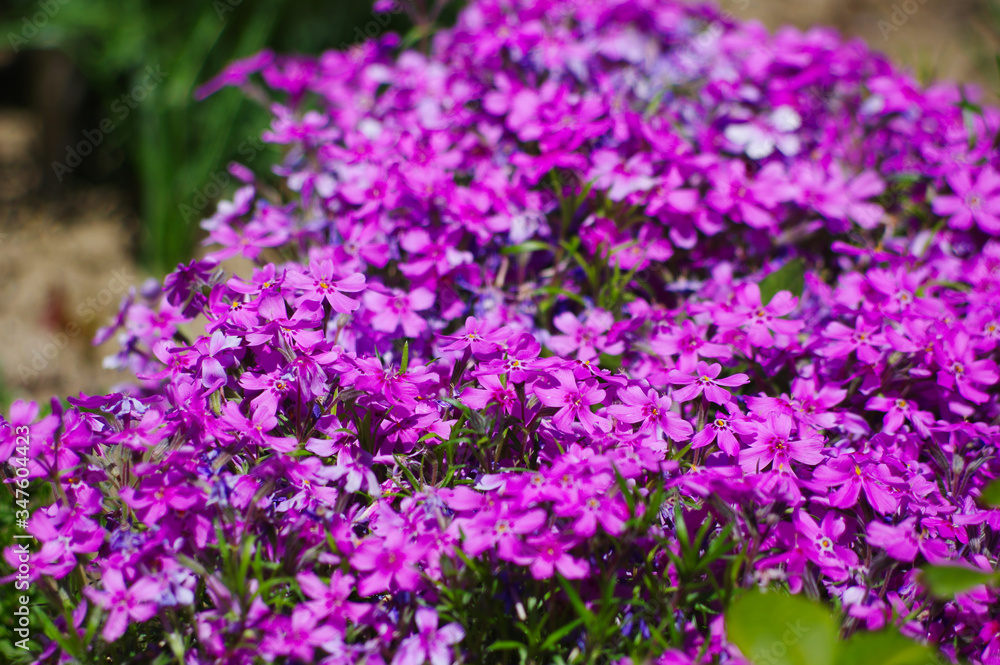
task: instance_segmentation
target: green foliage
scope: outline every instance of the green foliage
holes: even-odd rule
[[[985,487],[981,492],[980,501],[983,505],[991,507],[1000,508],[1000,480],[995,480]]]
[[[727,636],[753,664],[762,665],[930,665],[941,662],[932,649],[903,636],[894,628],[873,632],[858,632],[846,640],[838,640],[840,620],[831,610],[802,596],[794,596],[778,591],[766,592],[751,590],[732,603],[726,615]]]

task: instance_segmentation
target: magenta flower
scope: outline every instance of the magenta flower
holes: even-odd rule
[[[994,386],[1000,379],[996,362],[991,359],[976,360],[974,348],[970,344],[970,336],[960,330],[936,349],[936,358],[941,368],[937,374],[937,384],[946,388],[958,391],[961,396],[980,405],[988,400],[988,395],[976,386]]]
[[[276,275],[276,269],[273,264],[267,264],[263,269],[254,268],[252,281],[248,284],[235,277],[229,280],[226,285],[232,290],[240,294],[253,296],[252,302],[252,309],[260,316],[268,320],[287,319],[287,310],[285,301],[281,294],[280,289],[283,279]]]
[[[126,487],[120,491],[122,499],[135,510],[142,521],[150,525],[158,523],[170,509],[182,512],[190,510],[204,500],[204,494],[199,489],[185,481],[182,473],[178,471],[170,471],[162,475],[150,475],[143,479],[138,488]]]
[[[453,660],[452,646],[464,639],[464,631],[458,623],[450,623],[438,629],[439,618],[436,612],[429,608],[419,608],[416,612],[415,620],[418,632],[403,640],[392,660],[390,665],[422,665],[429,660],[432,665],[449,665]]]
[[[533,335],[522,333],[515,336],[507,345],[505,357],[486,360],[480,364],[473,374],[477,376],[488,374],[507,374],[509,381],[515,383],[523,383],[546,373],[561,361],[557,357],[540,358],[541,346]]]
[[[772,412],[768,414],[766,422],[749,423],[754,432],[754,442],[746,449],[741,450],[739,454],[739,462],[744,471],[759,473],[773,464],[776,469],[788,466],[792,460],[811,465],[818,464],[824,460],[823,451],[823,438],[815,434],[806,434],[802,439],[791,439],[791,432],[793,421],[789,416]]]
[[[507,502],[487,510],[480,510],[474,518],[463,524],[462,529],[464,536],[463,549],[471,556],[478,556],[486,550],[496,546],[499,556],[506,560],[515,560],[520,549],[522,536],[535,532],[546,523],[548,516],[545,511],[539,509],[518,513]]]
[[[749,342],[756,347],[769,348],[776,344],[772,333],[784,337],[796,334],[805,324],[800,321],[781,319],[796,308],[798,299],[788,291],[778,291],[766,306],[762,305],[759,285],[750,282],[737,288],[734,305],[729,309],[717,309],[714,314],[714,321],[724,328],[740,328],[746,332]]]
[[[226,367],[231,366],[236,360],[233,350],[240,348],[241,340],[237,337],[224,335],[220,330],[216,330],[211,336],[206,351],[201,360],[201,383],[209,392],[213,392],[222,386],[227,382]]]
[[[607,334],[614,322],[613,315],[598,308],[587,312],[582,322],[570,312],[564,312],[554,318],[553,325],[564,334],[551,336],[547,345],[556,353],[565,357],[577,356],[580,360],[593,360],[603,353],[610,355],[620,355],[625,347],[621,342],[609,343]]]
[[[740,445],[734,433],[751,434],[755,431],[748,424],[744,424],[744,416],[731,401],[725,405],[729,415],[717,412],[715,418],[709,421],[703,429],[692,437],[691,442],[692,449],[698,449],[709,445],[716,440],[720,449],[728,455],[738,456]]]
[[[846,531],[845,520],[834,512],[827,512],[819,524],[801,509],[796,511],[794,520],[797,532],[802,536],[802,544],[810,559],[818,564],[823,574],[836,581],[842,582],[848,579],[850,569],[859,565],[859,558],[851,549],[839,544]]]
[[[262,631],[261,650],[268,656],[265,660],[273,660],[275,656],[290,656],[296,660],[304,662],[312,662],[316,648],[341,637],[341,632],[332,625],[320,625],[318,617],[305,607],[299,606],[294,609],[290,618],[283,616],[276,616],[265,624],[266,630]]]
[[[579,385],[571,370],[558,370],[553,374],[559,385],[555,388],[544,388],[536,386],[534,390],[540,401],[546,406],[558,408],[552,422],[559,428],[570,429],[574,420],[578,420],[588,433],[609,428],[610,424],[606,418],[598,416],[591,411],[591,406],[603,402],[606,392],[598,387],[596,381],[588,380]]]
[[[949,549],[945,543],[933,537],[924,529],[916,531],[916,517],[911,517],[896,525],[875,521],[870,523],[866,530],[867,541],[871,545],[885,549],[886,553],[901,561],[914,561],[918,554],[922,554],[930,563],[945,563],[950,557]]]
[[[856,319],[854,330],[838,322],[831,322],[823,332],[823,336],[831,342],[816,352],[821,356],[834,358],[844,358],[855,352],[859,361],[869,364],[877,363],[882,354],[881,348],[887,344],[886,338],[881,332],[881,327],[877,325],[869,325],[861,316]]]
[[[265,414],[272,416],[276,413],[280,402],[293,391],[295,386],[295,377],[290,373],[284,370],[276,370],[268,374],[256,375],[248,371],[240,376],[239,385],[250,390],[258,390],[262,392],[252,400],[251,404],[254,410],[260,410]]]
[[[333,262],[328,259],[320,261],[312,261],[307,272],[290,271],[285,275],[284,284],[303,293],[296,298],[295,305],[317,306],[326,301],[332,308],[334,312],[349,313],[361,307],[359,302],[345,295],[345,293],[356,293],[364,290],[366,281],[364,275],[355,273],[342,278],[335,275]]]
[[[973,221],[984,231],[993,235],[1000,235],[1000,175],[991,166],[984,166],[976,176],[966,168],[951,169],[944,177],[952,189],[953,195],[938,195],[931,204],[935,214],[949,217],[948,223],[951,228],[964,230],[971,228]]]
[[[520,414],[520,406],[515,393],[510,384],[506,385],[495,375],[484,375],[479,377],[479,381],[483,388],[466,388],[460,397],[461,402],[474,409],[485,410],[489,404],[495,404],[499,406],[501,411],[508,414]]]
[[[395,289],[389,294],[373,290],[367,291],[365,295],[365,306],[373,312],[371,323],[373,330],[390,333],[400,327],[406,337],[418,337],[427,327],[427,323],[419,313],[433,306],[435,299],[434,294],[427,289],[417,288],[408,294]]]
[[[899,479],[893,476],[887,465],[873,463],[859,455],[846,455],[829,461],[813,470],[817,489],[821,491],[837,488],[827,499],[830,506],[845,509],[854,507],[857,503],[860,493],[863,491],[871,506],[882,515],[894,512],[898,505],[898,500],[891,489],[899,486]]]
[[[701,358],[709,358],[723,360],[728,360],[733,356],[730,348],[724,344],[712,342],[707,339],[708,326],[699,326],[689,319],[685,319],[681,324],[680,328],[674,327],[662,329],[650,340],[650,348],[663,357],[670,357],[677,356],[677,369],[683,372],[691,372]]]
[[[130,587],[126,587],[121,571],[114,569],[105,569],[102,574],[103,590],[97,590],[91,587],[86,587],[83,592],[94,602],[108,613],[102,633],[105,642],[113,642],[124,634],[130,621],[145,622],[157,614],[157,605],[155,601],[160,595],[160,586],[150,578],[140,578]]]
[[[511,329],[507,327],[495,328],[490,327],[485,321],[480,321],[471,316],[466,319],[464,329],[455,335],[449,336],[440,336],[440,339],[453,340],[441,348],[442,351],[456,351],[471,347],[472,351],[477,354],[488,353],[495,350],[498,346],[511,335]]]
[[[529,540],[523,547],[518,562],[522,565],[528,565],[532,576],[536,579],[548,579],[557,571],[564,577],[568,579],[580,579],[586,576],[590,570],[586,562],[578,559],[568,553],[572,546],[571,541],[550,533]]]
[[[312,572],[300,572],[296,579],[304,594],[311,599],[303,605],[318,621],[329,617],[335,627],[343,630],[348,621],[357,622],[368,609],[364,604],[352,602],[348,600],[355,586],[355,578],[336,569],[332,574],[329,584],[324,583]]]
[[[725,405],[732,399],[731,394],[723,387],[736,387],[749,383],[749,377],[741,372],[722,379],[717,378],[721,371],[721,365],[717,363],[710,365],[700,360],[695,367],[695,376],[676,370],[671,370],[668,374],[668,381],[673,384],[686,386],[673,392],[673,398],[679,402],[690,401],[704,392],[705,398],[716,404]]]
[[[618,392],[617,397],[623,403],[609,406],[608,414],[628,423],[641,423],[639,431],[645,431],[659,426],[671,440],[684,441],[690,438],[694,428],[678,414],[670,410],[672,402],[669,397],[660,395],[652,388],[645,393],[637,386],[631,386]]]
[[[898,397],[874,396],[866,404],[866,409],[887,412],[883,422],[883,431],[887,434],[895,434],[905,421],[909,421],[917,433],[924,438],[930,437],[931,433],[930,429],[935,423],[934,415],[927,411],[922,411],[917,408],[917,403]]]
[[[351,563],[357,570],[369,573],[358,583],[358,593],[364,597],[380,592],[389,590],[394,581],[400,590],[411,591],[416,589],[420,582],[420,574],[415,565],[421,558],[423,548],[413,543],[406,534],[398,530],[392,530],[384,538],[370,537],[363,541],[354,552],[351,558]]]

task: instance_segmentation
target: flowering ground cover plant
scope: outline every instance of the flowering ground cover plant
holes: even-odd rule
[[[28,438],[28,477],[53,489],[26,527],[41,545],[30,556],[31,581],[46,600],[40,662],[317,663],[929,663],[1000,663],[997,342],[1000,332],[1000,112],[978,105],[975,92],[946,83],[925,90],[874,52],[825,30],[768,34],[759,25],[734,23],[712,9],[659,0],[561,1],[477,0],[423,52],[403,49],[394,34],[316,60],[263,54],[229,68],[210,86],[239,85],[272,96],[273,123],[265,139],[286,148],[288,157],[270,180],[233,167],[245,185],[205,223],[212,251],[127,301],[104,337],[118,334],[122,351],[110,361],[139,377],[129,391],[70,399],[70,407],[15,403],[0,448],[5,460]],[[256,263],[251,275],[228,275],[218,263],[238,255]]]

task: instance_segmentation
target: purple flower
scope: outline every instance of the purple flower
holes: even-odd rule
[[[103,591],[87,586],[83,592],[94,602],[108,613],[102,633],[105,642],[113,642],[124,634],[130,621],[145,622],[157,614],[157,606],[154,600],[160,596],[160,585],[148,578],[141,578],[127,588],[120,570],[114,569],[105,569],[102,574]]]
[[[303,291],[295,300],[296,306],[309,305],[315,306],[327,301],[334,311],[341,313],[351,313],[360,307],[360,303],[343,294],[362,292],[365,288],[366,280],[363,274],[354,273],[342,278],[335,275],[334,266],[332,260],[312,261],[307,272],[290,271],[285,275],[284,284],[292,288]]]
[[[420,582],[420,575],[415,566],[422,556],[422,548],[411,542],[407,535],[400,531],[392,531],[384,538],[370,537],[359,545],[351,557],[351,564],[358,570],[367,573],[358,583],[358,591],[361,596],[368,596],[389,589],[393,581],[400,590],[409,591],[416,589]]]
[[[767,415],[767,421],[750,423],[755,439],[746,450],[739,451],[739,462],[744,471],[759,473],[773,464],[776,469],[788,466],[792,460],[810,465],[816,465],[824,460],[822,438],[815,434],[808,433],[798,439],[791,438],[793,420],[788,416],[771,412]]]
[[[473,353],[479,354],[488,353],[495,350],[497,346],[511,335],[511,329],[507,327],[495,328],[471,316],[466,319],[463,331],[451,336],[441,336],[441,339],[453,340],[441,348],[442,351],[454,351],[471,348]]]
[[[965,168],[953,169],[944,176],[952,191],[953,195],[939,195],[933,200],[932,207],[935,214],[949,217],[948,223],[951,228],[964,230],[971,228],[973,221],[984,231],[993,235],[1000,235],[1000,175],[991,166],[985,166],[976,175]]]
[[[772,333],[784,337],[796,334],[803,326],[804,322],[781,319],[797,307],[797,299],[788,291],[778,291],[766,306],[762,305],[759,285],[751,283],[737,287],[735,301],[730,310],[718,309],[713,317],[719,325],[728,328],[741,328],[746,332],[749,342],[756,347],[769,348],[776,344]]]
[[[433,306],[435,297],[428,289],[418,288],[407,294],[397,290],[388,295],[371,289],[365,295],[365,306],[373,312],[371,323],[373,329],[381,332],[390,333],[400,327],[406,337],[418,337],[427,327],[427,323],[419,313]]]
[[[579,384],[571,371],[563,369],[555,372],[554,377],[558,383],[556,388],[535,387],[535,393],[544,405],[559,409],[553,417],[553,423],[560,428],[569,429],[574,421],[578,420],[589,434],[597,430],[606,430],[609,426],[607,419],[593,413],[590,407],[603,401],[607,392],[597,387],[597,381],[588,380]]]
[[[450,623],[438,629],[438,614],[431,608],[419,608],[416,612],[415,620],[418,632],[402,641],[390,665],[422,665],[429,660],[432,665],[449,665],[453,660],[452,646],[464,639],[464,631],[458,623]]]
[[[721,371],[721,365],[717,364],[710,365],[700,360],[695,367],[695,372],[693,376],[678,370],[671,370],[668,375],[668,380],[673,384],[686,386],[673,392],[673,398],[679,402],[685,402],[693,399],[704,392],[705,398],[716,404],[725,405],[729,403],[733,396],[722,387],[736,387],[749,383],[749,378],[746,374],[740,373],[721,379],[717,378]]]
[[[690,438],[694,428],[679,415],[670,410],[672,403],[670,397],[658,395],[655,390],[651,389],[644,393],[638,386],[631,386],[618,392],[617,397],[623,404],[608,407],[608,414],[628,423],[641,423],[639,431],[660,427],[671,440],[684,441]]]

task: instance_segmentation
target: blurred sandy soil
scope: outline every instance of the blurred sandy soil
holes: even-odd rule
[[[980,84],[986,94],[984,99],[996,103],[1000,80],[995,55],[1000,49],[1000,29],[989,9],[990,0],[717,0],[720,7],[732,13],[735,18],[745,20],[757,19],[773,30],[788,24],[804,29],[817,25],[836,27],[843,35],[862,38],[874,49],[886,53],[896,62],[907,66],[923,81],[949,79]]]
[[[46,399],[50,396],[101,392],[128,377],[102,368],[102,358],[116,350],[114,339],[97,350],[89,343],[97,329],[113,318],[128,282],[138,288],[145,276],[135,266],[130,254],[130,228],[134,228],[134,215],[121,192],[106,188],[67,188],[41,193],[38,189],[45,166],[32,159],[33,148],[41,136],[38,121],[27,112],[0,108],[0,407],[16,398]],[[985,0],[774,0],[719,0],[720,5],[741,20],[759,19],[772,29],[788,23],[804,28],[819,24],[837,27],[844,35],[859,36],[911,69],[923,80],[949,78],[981,84],[988,100],[996,103],[999,78],[993,54],[1000,51]]]

